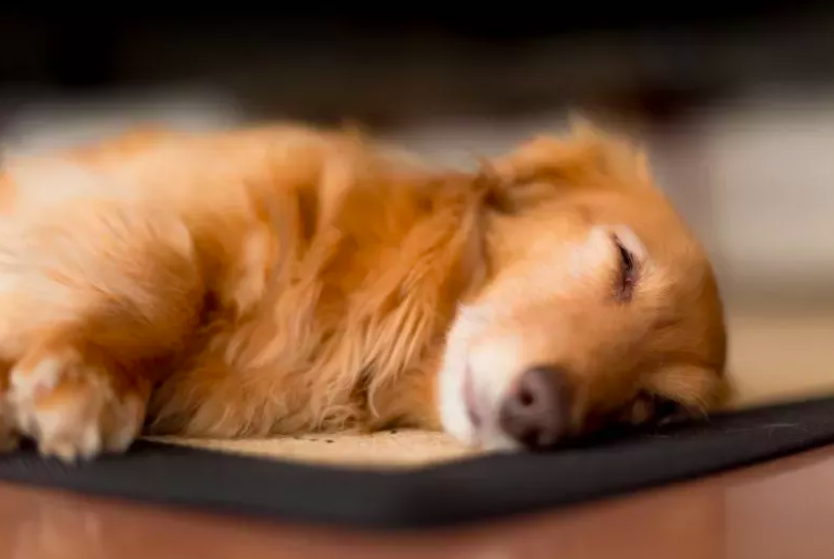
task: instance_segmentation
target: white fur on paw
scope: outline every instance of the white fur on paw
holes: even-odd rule
[[[29,371],[14,369],[11,374],[10,399],[13,405],[17,427],[22,433],[35,439],[42,454],[53,455],[65,460],[88,459],[104,452],[119,452],[125,450],[139,433],[143,416],[142,401],[134,396],[119,400],[107,381],[106,375],[80,361],[73,354],[65,357],[55,356],[43,359]],[[69,386],[59,387],[61,382],[68,382]],[[58,394],[52,394],[57,388],[63,391]]]

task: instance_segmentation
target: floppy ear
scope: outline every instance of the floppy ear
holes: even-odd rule
[[[506,193],[512,196],[521,188],[537,183],[548,183],[552,186],[564,188],[585,186],[592,184],[599,186],[606,185],[631,188],[651,185],[652,179],[648,158],[644,151],[630,142],[605,132],[583,119],[574,116],[570,133],[562,137],[538,136],[523,144],[512,152],[496,158],[489,162],[490,169],[502,186],[513,190]]]
[[[657,371],[644,382],[644,387],[646,391],[669,399],[679,403],[691,410],[703,412],[712,411],[726,406],[731,402],[733,394],[733,385],[726,376],[706,367],[686,364],[674,366]]]
[[[538,136],[526,142],[513,151],[494,160],[492,164],[496,174],[509,183],[522,183],[542,179],[569,179],[573,176],[598,167],[603,163],[601,145],[595,138],[574,135],[566,137]]]
[[[520,209],[552,196],[555,191],[551,184],[539,181],[531,181],[527,182],[515,179],[512,175],[501,174],[491,162],[482,159],[476,179],[476,184],[482,196],[486,206],[500,213],[507,214],[517,213]]]

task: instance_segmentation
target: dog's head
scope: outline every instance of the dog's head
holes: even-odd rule
[[[645,155],[628,144],[584,125],[565,138],[538,138],[489,163],[485,251],[487,282],[460,310],[449,334],[439,384],[441,418],[446,430],[464,440],[491,448],[542,447],[591,432],[613,422],[641,423],[664,420],[674,415],[706,413],[721,403],[727,390],[724,374],[726,344],[722,305],[710,263],[702,247],[653,182]]]

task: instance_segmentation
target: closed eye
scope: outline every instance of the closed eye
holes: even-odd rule
[[[618,274],[615,287],[615,296],[618,301],[627,302],[631,300],[638,277],[638,264],[634,254],[625,247],[618,237],[614,237],[614,242],[617,249],[619,260]]]

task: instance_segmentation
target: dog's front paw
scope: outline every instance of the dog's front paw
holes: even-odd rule
[[[136,391],[115,389],[112,372],[73,348],[66,348],[56,351],[43,352],[25,357],[11,372],[8,398],[14,418],[14,424],[21,434],[34,438],[42,455],[56,456],[66,461],[91,458],[103,452],[123,452],[139,433],[144,419],[145,402]]]

